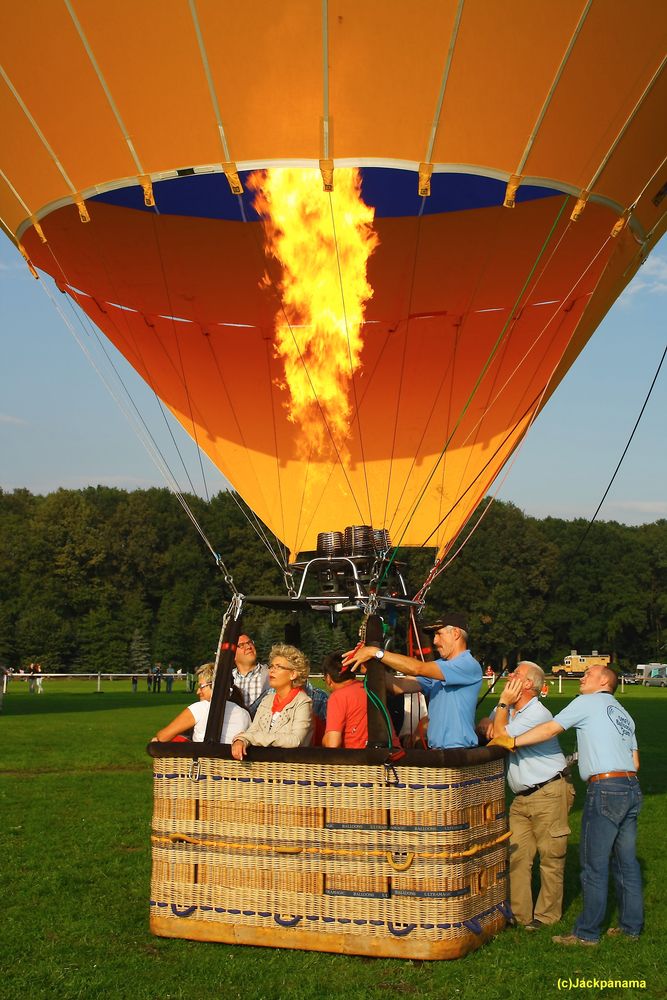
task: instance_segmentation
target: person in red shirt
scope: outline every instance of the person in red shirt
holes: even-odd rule
[[[367,696],[362,683],[357,676],[342,664],[341,654],[331,653],[324,658],[322,669],[326,683],[330,693],[327,705],[326,727],[322,742],[323,747],[355,749],[365,748],[368,740]]]
[[[321,746],[331,748],[362,749],[366,747],[368,740],[368,698],[362,681],[351,671],[350,666],[342,663],[342,654],[337,652],[326,655],[322,665],[322,672],[330,692],[327,704],[326,727]],[[400,746],[392,725],[392,742],[394,746]]]

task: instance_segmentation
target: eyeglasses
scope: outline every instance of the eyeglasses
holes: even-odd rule
[[[245,648],[254,647],[255,643],[251,640],[249,640],[244,642],[240,642],[237,644],[237,648]]]
[[[279,664],[278,664],[274,662],[270,664],[270,668],[274,670],[276,669],[283,670],[289,670],[293,669],[292,667]]]
[[[201,690],[211,686],[211,682],[206,682],[208,683],[203,683],[199,685],[198,686],[198,690]]]

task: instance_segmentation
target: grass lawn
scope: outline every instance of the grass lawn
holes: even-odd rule
[[[1,1000],[93,998],[140,1000],[252,1000],[404,997],[534,1000],[559,993],[558,978],[596,980],[646,980],[646,989],[591,986],[573,991],[590,997],[667,998],[662,932],[666,915],[667,853],[665,846],[667,803],[662,730],[667,716],[667,689],[629,687],[620,698],[636,720],[642,757],[641,781],[646,803],[640,820],[639,854],[644,874],[647,926],[639,944],[605,938],[597,949],[563,949],[551,943],[551,928],[533,934],[510,928],[476,953],[454,962],[423,963],[209,944],[154,938],[148,932],[152,790],[151,764],[144,747],[154,732],[193,699],[180,686],[171,694],[130,693],[129,682],[103,683],[102,694],[95,693],[95,681],[46,682],[43,696],[30,695],[26,684],[13,681],[0,716],[1,944],[4,970],[0,978]],[[566,873],[565,916],[558,930],[568,932],[580,907],[577,854],[584,786],[578,781]],[[546,705],[555,712],[578,692],[578,683],[567,681],[560,697],[554,687]],[[486,699],[479,714],[486,714],[498,699],[495,693]],[[570,732],[562,740],[565,750],[573,747]]]

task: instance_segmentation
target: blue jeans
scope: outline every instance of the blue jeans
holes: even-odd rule
[[[576,920],[573,931],[578,937],[591,941],[599,940],[607,904],[609,864],[610,860],[616,891],[619,913],[619,926],[626,934],[637,935],[641,932],[644,918],[641,873],[636,853],[637,819],[642,805],[642,797],[638,779],[634,777],[603,779],[588,785],[582,820],[580,851],[581,879],[583,894],[583,911]]]

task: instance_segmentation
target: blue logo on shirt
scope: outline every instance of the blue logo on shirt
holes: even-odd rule
[[[610,720],[615,726],[621,737],[628,738],[632,736],[632,728],[630,719],[618,706],[614,705],[607,706],[607,713]]]

